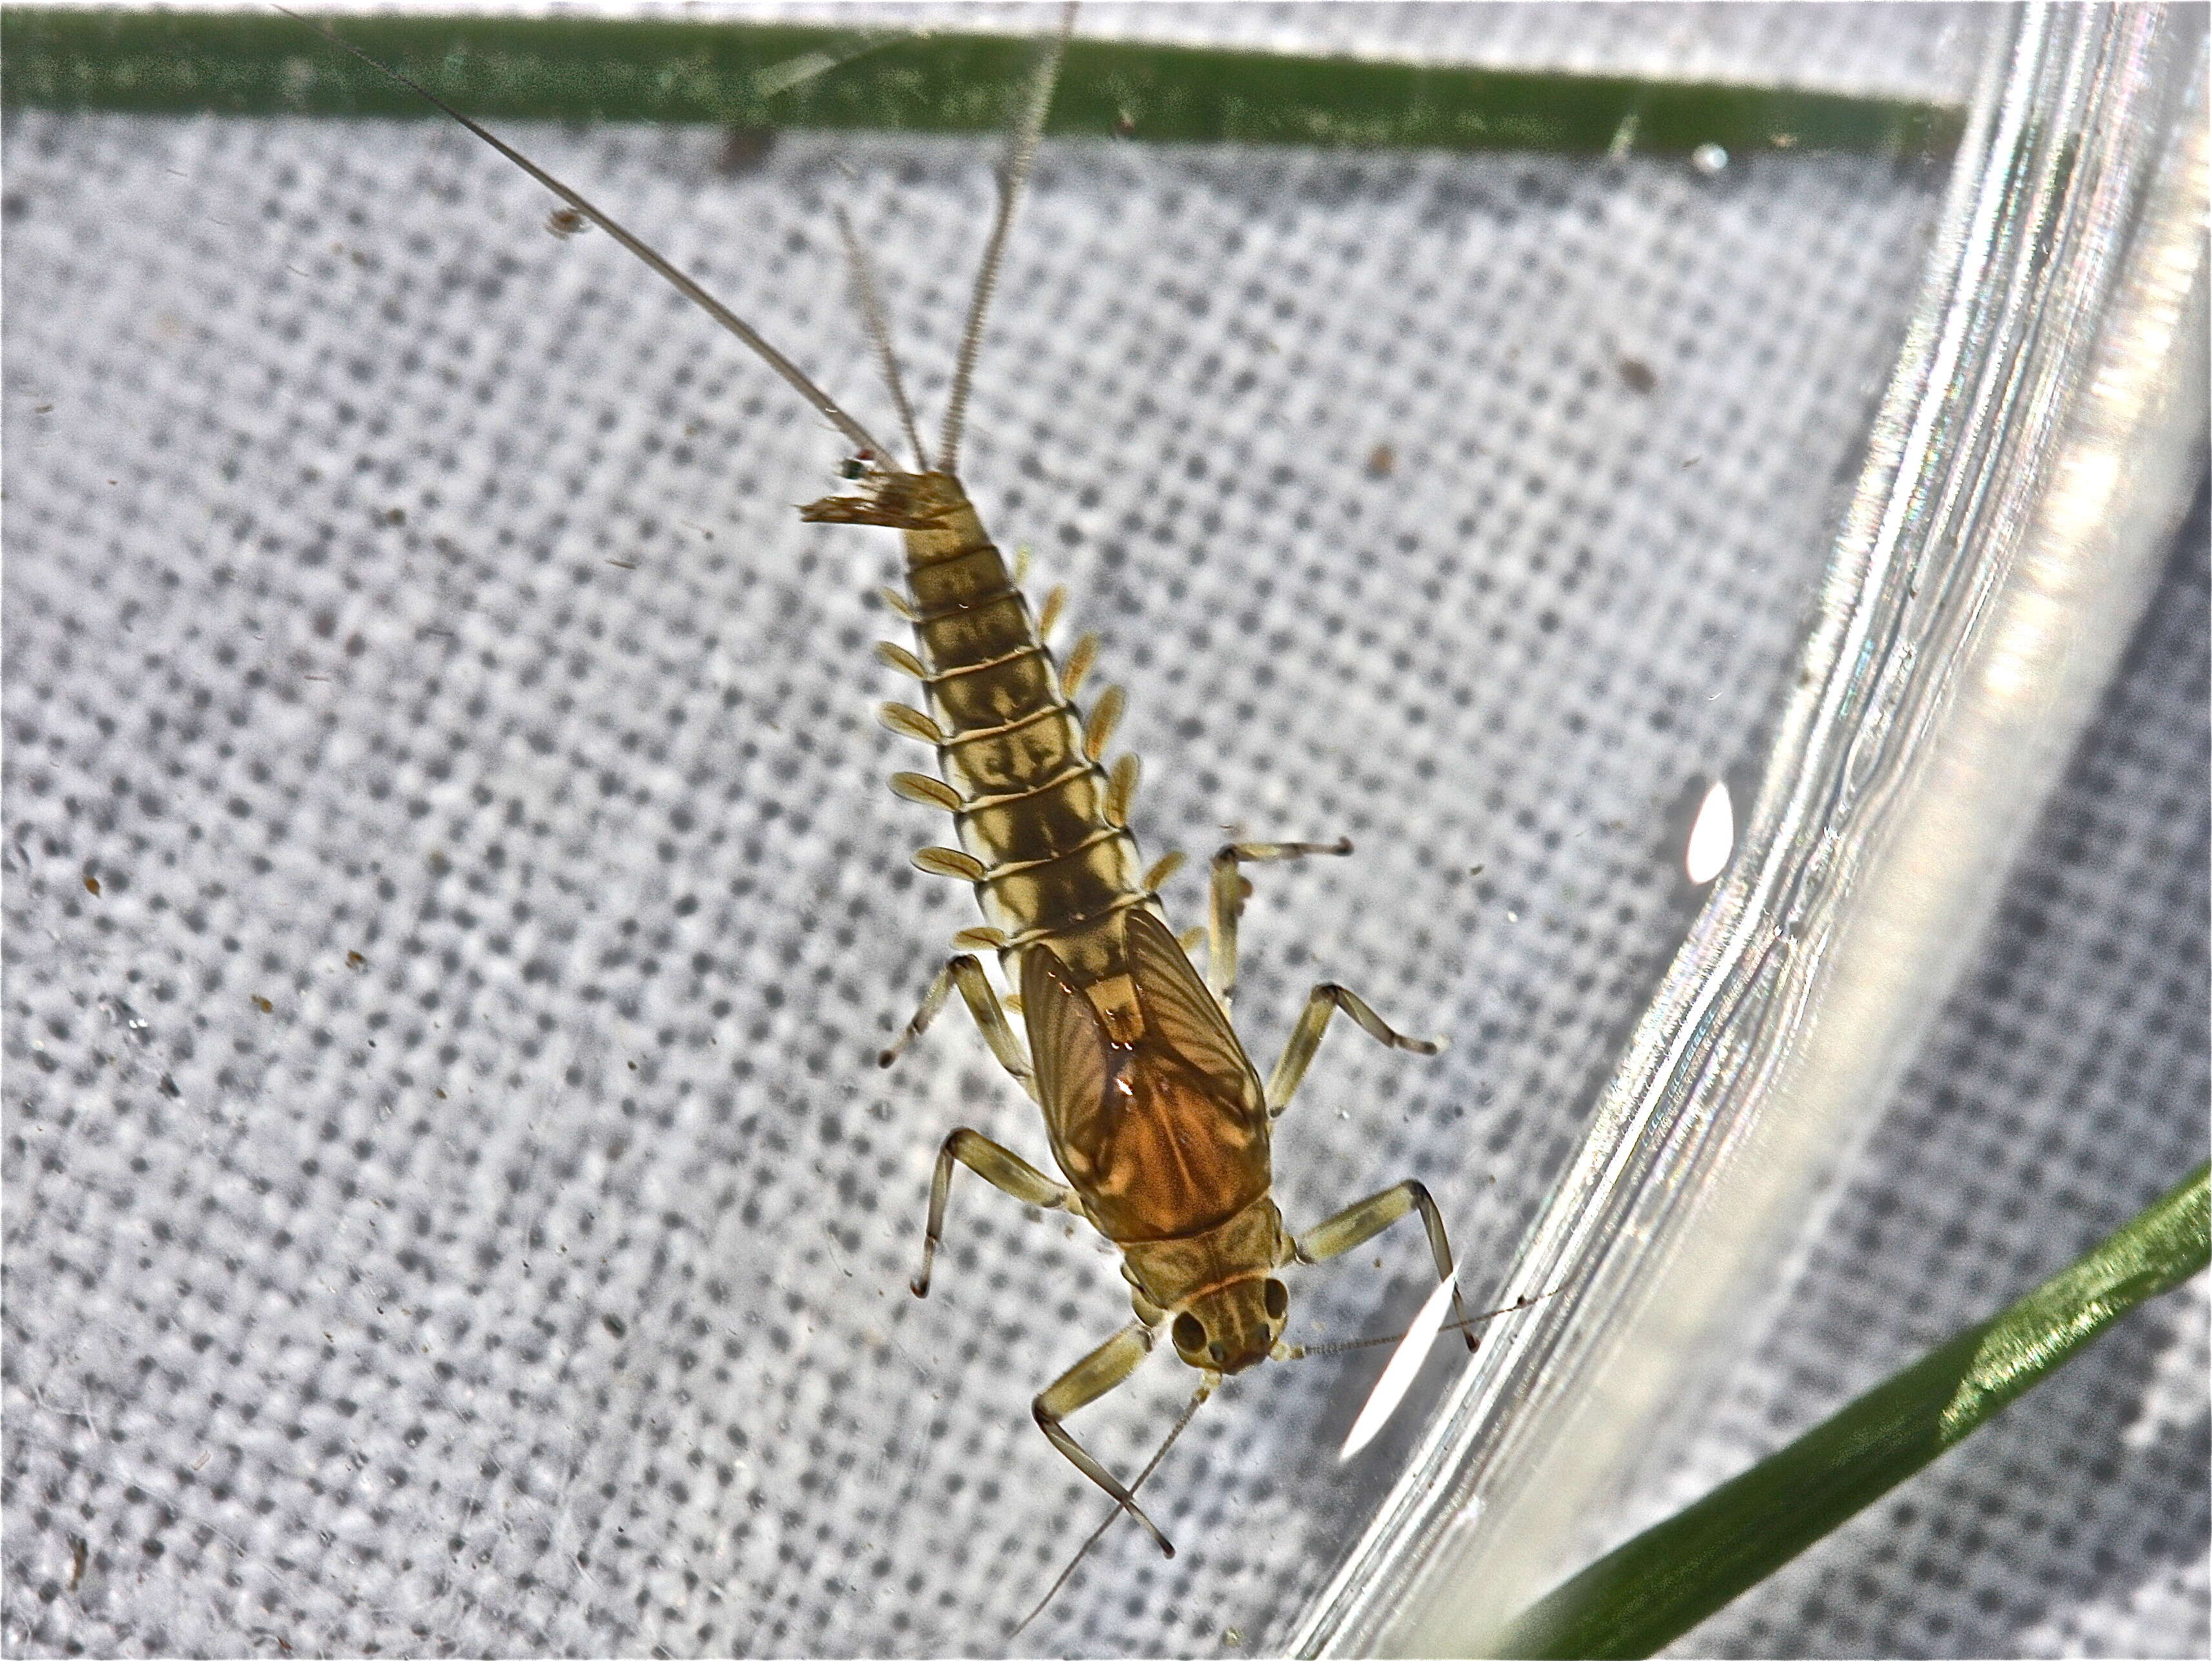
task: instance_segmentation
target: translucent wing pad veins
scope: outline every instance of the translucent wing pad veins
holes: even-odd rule
[[[1021,993],[1041,1104],[1059,1142],[1081,1134],[1080,1128],[1092,1120],[1103,1106],[1112,1064],[1107,1032],[1090,998],[1071,983],[1055,955],[1041,943],[1024,953]]]
[[[1126,937],[1129,969],[1149,1039],[1173,1052],[1188,1066],[1216,1084],[1225,1100],[1241,1106],[1255,1121],[1265,1118],[1264,1098],[1259,1079],[1222,1009],[1166,925],[1144,909],[1133,909],[1127,915]]]

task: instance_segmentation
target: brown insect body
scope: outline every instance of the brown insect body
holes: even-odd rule
[[[1226,1373],[1305,1352],[1281,1343],[1289,1294],[1276,1270],[1335,1258],[1418,1210],[1440,1278],[1453,1277],[1443,1221],[1422,1184],[1407,1179],[1369,1196],[1293,1237],[1271,1197],[1270,1124],[1288,1106],[1333,1015],[1341,1011],[1380,1043],[1427,1054],[1442,1046],[1401,1037],[1356,995],[1330,982],[1316,986],[1264,1086],[1230,1025],[1246,864],[1351,852],[1351,843],[1231,843],[1212,859],[1202,978],[1163,918],[1156,892],[1176,857],[1142,871],[1127,815],[1138,775],[1133,757],[1101,765],[1123,695],[1109,687],[1085,717],[1074,701],[1097,641],[1086,635],[1060,666],[1043,643],[1059,596],[1036,618],[956,477],[967,390],[1007,230],[1039,138],[1073,8],[1030,78],[1000,173],[1000,201],[972,300],[935,464],[924,458],[865,257],[847,232],[854,284],[921,470],[888,467],[881,442],[741,318],[659,252],[577,191],[432,93],[333,35],[333,42],[420,94],[559,197],[737,336],[854,446],[860,489],[801,509],[807,520],[896,528],[904,539],[908,595],[893,601],[914,623],[920,654],[885,644],[878,655],[925,684],[930,711],[886,705],[886,724],[936,747],[939,775],[895,774],[896,791],[954,813],[962,848],[922,850],[917,865],[973,883],[988,924],[956,936],[957,947],[994,949],[1021,995],[1029,1043],[1021,1045],[976,958],[964,949],[945,964],[884,1064],[926,1028],[956,988],[999,1061],[1039,1103],[1064,1185],[970,1128],[947,1135],[935,1161],[917,1294],[926,1294],[957,1164],[1018,1200],[1085,1217],[1121,1249],[1136,1318],[1036,1396],[1032,1413],[1050,1441],[1172,1555],[1172,1548],[1133,1496],[1188,1418],[1188,1410],[1135,1482],[1126,1486],[1074,1441],[1061,1420],[1125,1381],[1166,1327],[1178,1355],[1202,1374],[1193,1409]]]
[[[1052,936],[1088,982],[1122,972],[1111,946],[1116,914],[1145,902],[1133,836],[1107,816],[1109,777],[1086,749],[1080,712],[1060,688],[1058,669],[1041,640],[1026,601],[957,480],[945,473],[883,475],[865,497],[833,497],[801,510],[808,520],[893,525],[903,533],[910,609],[933,716],[945,736],[938,749],[939,773],[963,801],[955,816],[963,849],[993,873],[977,889],[987,921],[1006,936],[1009,963],[1033,940]]]
[[[808,520],[887,525],[902,531],[910,611],[934,723],[940,775],[961,798],[955,817],[963,849],[984,869],[974,886],[1010,981],[1021,987],[1035,1085],[1055,1159],[1092,1224],[1123,1251],[1136,1313],[1148,1329],[1187,1312],[1207,1335],[1187,1359],[1224,1373],[1263,1360],[1280,1337],[1288,1295],[1270,1276],[1295,1251],[1272,1201],[1269,1124],[1262,1084],[1223,1011],[1173,937],[1142,877],[1136,839],[1114,810],[1115,791],[1025,599],[955,477],[935,473],[877,475],[866,496],[828,498],[801,511]]]

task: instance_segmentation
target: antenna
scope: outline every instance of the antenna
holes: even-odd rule
[[[621,245],[749,347],[860,449],[878,458],[888,455],[888,449],[793,364],[740,318],[662,255],[568,185],[410,77],[385,64],[317,21],[278,4],[275,9],[315,32],[434,106],[604,229]]]
[[[966,404],[987,313],[995,287],[1012,221],[1032,165],[1077,9],[1072,0],[1064,9],[1059,29],[1042,49],[1024,90],[1024,101],[1000,165],[998,207],[974,290],[949,397],[939,460],[943,472],[956,474]]]
[[[1084,1559],[1125,1511],[1118,1502],[1082,1545],[1039,1602],[1007,1635],[1010,1640],[1027,1628],[1068,1582]],[[1133,1496],[1162,1462],[1198,1409],[1208,1398],[1214,1386],[1212,1379],[1204,1379],[1154,1454],[1127,1490]]]
[[[1405,1331],[1358,1339],[1289,1347],[1279,1359],[1289,1360],[1310,1358],[1347,1352],[1358,1349],[1397,1343],[1407,1337]],[[1565,1288],[1555,1288],[1547,1292],[1524,1295],[1513,1304],[1443,1324],[1437,1329],[1439,1336],[1447,1331],[1468,1331],[1484,1322],[1529,1307],[1543,1298],[1551,1296]]]

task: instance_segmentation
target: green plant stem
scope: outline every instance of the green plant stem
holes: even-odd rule
[[[1739,154],[1770,148],[1839,149],[1911,156],[1948,153],[1960,130],[1958,111],[1912,103],[1758,88],[1476,70],[1079,39],[1070,44],[1048,130],[1148,140],[1595,153],[1617,147],[1674,155],[1711,142]],[[1033,44],[1027,39],[643,19],[385,15],[331,19],[344,37],[480,118],[713,124],[739,128],[882,129],[914,132],[998,133]],[[426,107],[289,17],[273,13],[147,12],[20,7],[0,9],[0,102],[9,107],[171,113],[427,116]]]
[[[1628,1658],[1653,1654],[1934,1459],[2072,1357],[2127,1312],[2205,1269],[2212,1249],[2207,1167],[2203,1167],[2075,1263],[1992,1318],[1965,1331],[1769,1458],[1595,1562],[1522,1611],[1494,1646],[1495,1654],[1520,1657]]]

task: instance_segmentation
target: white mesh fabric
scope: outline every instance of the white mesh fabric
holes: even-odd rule
[[[962,1652],[994,1647],[1106,1506],[1029,1422],[1029,1397],[1126,1316],[1109,1250],[962,1177],[932,1298],[908,1295],[935,1145],[961,1122],[1041,1158],[1033,1112],[955,1015],[888,1076],[872,1064],[973,906],[905,862],[945,823],[881,787],[917,755],[873,724],[890,537],[799,525],[787,505],[827,491],[841,446],[760,367],[597,236],[546,235],[544,195],[460,135],[427,123],[21,117],[7,130],[7,1643],[20,1652]],[[1707,179],[1680,164],[1048,143],[1015,234],[963,470],[1003,543],[1030,543],[1133,694],[1124,739],[1146,759],[1139,832],[1203,856],[1224,834],[1356,838],[1356,858],[1257,873],[1238,1018],[1265,1066],[1313,979],[1342,979],[1406,1028],[1454,1040],[1431,1063],[1334,1032],[1278,1141],[1278,1195],[1296,1227],[1408,1174],[1434,1190],[1476,1290],[1541,1197],[1690,906],[1671,858],[1696,778],[1753,765],[1909,296],[1942,179],[1866,157],[1760,155]],[[890,425],[844,287],[830,207],[846,201],[876,258],[918,396],[934,412],[988,208],[993,142],[797,136],[734,167],[713,132],[522,126],[510,136],[677,256],[882,430]],[[1210,1652],[1279,1635],[1388,1479],[1426,1395],[1354,1466],[1331,1455],[1382,1359],[1374,1353],[1241,1378],[1197,1421],[1146,1496],[1182,1551],[1170,1564],[1124,1528],[1025,1642],[1099,1652]],[[1426,1253],[1409,1228],[1292,1286],[1299,1336],[1387,1331],[1419,1301]],[[1187,1374],[1163,1355],[1073,1427],[1110,1464],[1133,1470],[1184,1393]],[[1179,922],[1200,915],[1194,872],[1169,890]]]

